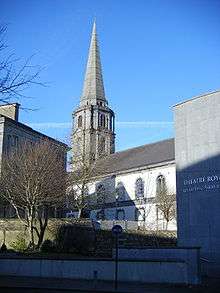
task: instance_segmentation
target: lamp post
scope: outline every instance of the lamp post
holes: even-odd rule
[[[115,291],[117,291],[118,287],[118,238],[120,234],[121,234],[123,230],[121,226],[119,225],[114,225],[112,229],[112,234],[114,235],[115,239],[115,284],[114,288],[115,286]]]

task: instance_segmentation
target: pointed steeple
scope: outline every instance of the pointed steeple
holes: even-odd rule
[[[83,89],[79,107],[73,112],[73,132],[72,141],[73,157],[77,164],[77,158],[80,154],[90,161],[92,161],[111,154],[115,152],[115,132],[114,134],[115,117],[114,113],[108,106],[104,90],[100,59],[96,28],[96,24],[94,21],[93,27],[88,59]]]
[[[96,29],[96,22],[94,21],[91,40],[89,52],[89,55],[87,63],[86,72],[84,82],[83,90],[80,103],[81,107],[83,105],[89,104],[96,105],[98,100],[104,101],[106,103],[103,81],[102,74],[100,56],[97,36]]]

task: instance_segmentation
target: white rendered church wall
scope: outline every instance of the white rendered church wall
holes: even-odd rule
[[[156,180],[159,175],[163,175],[165,178],[167,186],[170,191],[175,193],[176,187],[175,169],[175,165],[173,164],[171,165],[158,167],[150,169],[146,169],[141,171],[135,171],[131,173],[116,175],[115,182],[115,186],[116,186],[121,182],[125,188],[125,192],[126,200],[135,200],[135,185],[136,181],[138,178],[142,178],[144,182],[144,197],[147,198],[155,197],[156,193]]]
[[[117,210],[124,210],[124,219],[130,221],[135,221],[144,222],[146,227],[150,229],[165,229],[165,222],[163,218],[156,209],[155,204],[152,203],[152,199],[156,194],[156,180],[159,175],[164,175],[169,191],[175,193],[176,188],[175,167],[174,163],[158,167],[136,171],[130,173],[120,174],[110,177],[105,177],[90,184],[89,191],[90,194],[95,194],[98,185],[101,184],[104,186],[105,194],[105,203],[103,207],[106,220],[115,220],[117,217]],[[142,178],[144,183],[144,195],[143,199],[137,200],[135,193],[135,183],[138,178]],[[119,186],[123,186],[123,197],[119,193],[118,202],[118,207],[116,203],[117,187]],[[174,220],[169,223],[168,229],[172,230],[176,230],[176,221]],[[96,219],[96,214],[100,211],[101,207],[91,212],[91,218]],[[104,206],[112,203],[114,206],[110,207]],[[97,203],[100,200],[96,197]]]

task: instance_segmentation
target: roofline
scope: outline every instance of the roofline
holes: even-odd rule
[[[217,90],[205,93],[204,94],[193,97],[192,98],[178,103],[172,106],[172,108],[178,107],[179,106],[185,103],[192,101],[196,99],[202,98],[202,97],[214,94],[220,92],[220,88],[219,90]]]
[[[43,137],[53,141],[60,145],[62,145],[64,148],[69,149],[69,146],[66,144],[49,136],[46,135],[36,130],[35,130],[29,126],[20,122],[14,120],[8,117],[1,114],[0,113],[0,117],[3,117],[6,121],[8,120],[10,122],[23,128],[33,132]]]
[[[114,156],[116,154],[126,152],[128,151],[137,149],[146,147],[147,146],[153,145],[158,143],[162,143],[166,141],[173,140],[174,140],[174,137],[170,138],[169,138],[162,140],[156,141],[151,143],[142,145],[135,147],[132,148],[132,147],[125,150],[120,151],[113,153],[108,156],[102,159],[105,160],[107,158],[111,157],[109,156]]]
[[[130,168],[131,169],[119,170],[120,171],[115,170],[114,172],[106,173],[92,177],[92,180],[97,179],[105,178],[110,176],[119,175],[127,174],[129,173],[136,172],[148,169],[158,168],[162,166],[166,166],[175,164],[175,159],[170,159],[170,160],[154,163],[152,163],[148,165],[136,167]]]

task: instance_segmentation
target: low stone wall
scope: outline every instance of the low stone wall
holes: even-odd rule
[[[186,266],[186,274],[187,274],[186,278],[188,284],[199,284],[201,281],[200,258],[200,248],[196,247],[178,247],[176,248],[167,248],[137,249],[126,249],[120,248],[118,254],[120,259],[127,259],[128,257],[135,260],[139,259],[149,261],[153,259],[156,261],[161,261],[161,263],[169,261],[185,262],[184,263]],[[115,250],[113,250],[113,255],[115,255]],[[165,270],[163,274],[168,274]]]
[[[0,275],[15,276],[41,277],[56,278],[84,279],[91,280],[95,278],[100,280],[114,281],[115,263],[113,259],[86,259],[64,260],[17,258],[0,258]],[[188,269],[187,265],[184,261],[178,260],[156,261],[158,260],[139,260],[125,259],[119,261],[119,267],[118,280],[126,282],[158,283],[189,284],[188,273]]]
[[[17,236],[20,236],[28,240],[28,234],[25,227],[24,223],[17,219],[0,219],[0,247],[2,244],[5,236],[5,242],[8,248],[12,247],[11,246],[10,244],[14,241],[15,241]],[[53,235],[56,225],[66,224],[71,223],[75,221],[74,219],[69,219],[63,218],[65,219],[49,219],[48,226],[46,230],[44,239],[53,239],[54,235]]]

